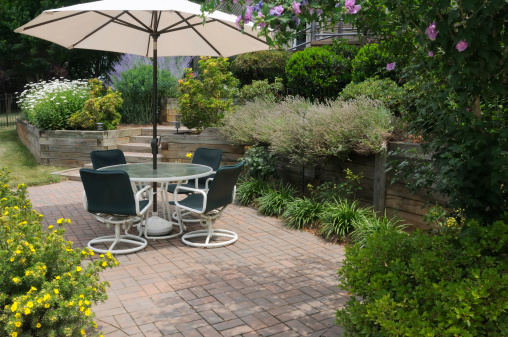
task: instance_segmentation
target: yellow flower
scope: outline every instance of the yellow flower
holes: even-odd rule
[[[11,311],[14,312],[17,310],[18,303],[16,302],[14,302],[11,307]]]
[[[187,153],[186,156],[187,158],[191,158],[192,157],[192,153]]]
[[[57,223],[60,224],[63,222],[63,218],[61,218],[57,220]]]
[[[85,330],[84,329],[80,329],[82,330],[80,331],[82,335],[85,335]]]
[[[11,259],[10,257],[10,261],[13,262],[14,260],[13,256]]]
[[[5,211],[4,215],[8,215],[10,213],[7,211]]]
[[[49,302],[48,304],[47,302],[45,305],[45,308],[49,308],[50,306]]]
[[[16,323],[15,321],[15,326],[18,327],[19,327],[21,326],[21,322],[17,321]]]
[[[57,294],[59,294],[59,290],[58,289],[54,289],[54,293]]]
[[[105,260],[102,264],[103,267],[106,267],[107,266],[107,262]]]
[[[27,301],[27,306],[28,308],[32,308],[33,306],[33,302],[29,301],[28,303]]]
[[[15,278],[12,279],[14,283],[16,283],[20,280],[19,279],[15,277]]]
[[[80,272],[82,268],[80,267],[78,267],[76,268],[77,272]]]
[[[13,337],[17,337],[17,332],[12,332],[11,336]]]
[[[31,314],[30,313],[30,309],[29,308],[25,308],[25,312],[24,310],[25,315]]]
[[[87,310],[86,308],[85,315],[88,316],[90,315],[90,308],[88,308]]]
[[[53,227],[51,224],[48,228],[48,229],[52,229]]]
[[[39,323],[37,323],[36,327],[39,328],[41,327],[41,324]]]
[[[56,276],[55,279],[58,279],[56,280],[60,279],[60,276]]]
[[[20,249],[16,250],[16,254],[20,254],[22,252],[19,250]]]

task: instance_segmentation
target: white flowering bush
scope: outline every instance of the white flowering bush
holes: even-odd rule
[[[46,337],[75,336],[97,336],[94,330],[97,326],[94,320],[94,314],[91,310],[92,304],[106,299],[106,288],[110,284],[99,281],[99,271],[119,264],[111,254],[96,256],[86,265],[83,260],[95,254],[87,248],[83,249],[73,248],[73,243],[64,239],[64,226],[72,221],[67,219],[58,219],[56,228],[49,226],[48,230],[43,230],[41,224],[42,215],[33,210],[27,196],[26,185],[20,184],[14,191],[9,188],[9,171],[4,167],[0,172],[0,257],[0,336],[23,337],[42,336]]]
[[[89,97],[90,91],[89,80],[77,80],[55,79],[53,80],[27,84],[24,91],[18,97],[18,104],[24,112],[25,118],[28,122],[43,130],[69,129],[69,118],[73,113],[81,111]]]

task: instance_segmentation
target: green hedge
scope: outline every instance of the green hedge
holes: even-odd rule
[[[410,235],[394,232],[375,234],[367,239],[363,249],[360,245],[348,246],[343,267],[339,270],[340,286],[352,294],[344,309],[337,311],[338,324],[345,327],[347,336],[500,336],[507,336],[508,329],[508,221],[498,221],[487,227],[473,220],[467,223],[459,233],[450,231],[442,235],[430,236],[426,233],[417,232]]]
[[[248,85],[255,81],[268,80],[269,83],[273,83],[277,77],[281,78],[286,83],[286,79],[285,68],[287,61],[291,55],[288,51],[282,50],[272,50],[270,51],[261,51],[250,53],[241,54],[232,61],[230,70],[236,78],[240,80],[240,85]]]

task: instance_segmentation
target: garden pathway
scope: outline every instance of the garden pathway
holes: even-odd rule
[[[231,205],[217,222],[215,227],[232,230],[239,234],[239,240],[232,245],[211,249],[190,248],[177,239],[150,241],[148,247],[141,252],[116,256],[121,263],[119,267],[102,272],[101,277],[112,285],[108,290],[108,300],[93,307],[99,327],[107,337],[138,336],[206,336],[343,336],[343,329],[335,325],[335,311],[344,305],[348,298],[347,293],[338,288],[337,271],[344,256],[344,247],[324,242],[321,238],[308,233],[286,229],[279,219],[258,215],[253,208]],[[70,218],[72,222],[65,235],[79,247],[84,247],[91,238],[113,234],[82,208],[82,183],[74,181],[65,181],[57,184],[28,188],[34,209],[45,216],[43,225],[55,224],[58,218]]]

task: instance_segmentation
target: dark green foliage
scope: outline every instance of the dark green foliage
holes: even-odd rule
[[[353,245],[346,248],[346,256],[343,267],[339,270],[340,286],[353,294],[344,309],[337,311],[338,324],[344,326],[348,336],[506,336],[508,332],[508,234],[508,224],[502,221],[481,225],[472,219],[465,226],[459,236],[449,234],[433,236],[420,232],[408,235],[395,230],[375,234],[367,239],[364,247]]]
[[[113,83],[116,90],[119,91],[124,102],[120,111],[122,115],[122,123],[148,124],[152,123],[152,105],[153,83],[153,67],[150,65],[140,65],[123,72],[120,79],[113,78]],[[174,78],[169,70],[162,69],[158,69],[157,80],[157,93],[158,97],[166,96],[175,98],[176,94],[177,80]]]
[[[323,207],[324,206],[320,203],[304,197],[305,198],[299,198],[287,204],[286,209],[282,216],[286,223],[288,227],[300,230],[304,228],[309,227],[318,220],[319,215]]]
[[[370,214],[371,210],[370,208],[362,208],[356,200],[351,202],[346,199],[338,199],[333,202],[326,203],[323,208],[319,218],[322,223],[322,227],[320,233],[322,235],[329,240],[339,240],[344,238],[356,227],[359,222],[366,221],[366,217]]]
[[[48,41],[13,32],[16,28],[28,22],[45,10],[65,6],[73,5],[80,1],[70,0],[49,0],[45,1],[33,0],[2,0],[0,4],[0,34],[1,38],[0,45],[0,92],[13,93],[17,91],[21,92],[24,85],[29,82],[36,82],[53,78],[82,79],[99,77],[106,74],[118,59],[120,54],[93,50],[67,49]]]
[[[336,54],[324,48],[315,47],[306,49],[293,54],[286,64],[286,71],[288,82],[287,87],[290,93],[294,95],[299,95],[314,100],[335,99],[338,94],[351,80],[351,60]]]
[[[359,49],[360,48],[355,45],[353,45],[349,44],[347,40],[343,39],[334,39],[332,45],[324,46],[324,48],[325,48],[337,55],[345,58],[351,60],[353,60],[358,53]]]
[[[388,63],[396,62],[398,60],[392,55],[383,51],[379,44],[372,44],[367,44],[361,48],[352,63],[352,80],[355,82],[361,82],[371,77],[377,76],[380,78],[389,78],[399,83],[401,65],[397,63],[394,70],[388,71],[386,67]]]
[[[236,194],[236,198],[241,205],[249,206],[253,204],[256,200],[258,198],[266,194],[269,189],[269,186],[267,182],[255,179],[251,177],[244,181],[240,183],[237,187]]]
[[[449,91],[444,84],[437,81],[421,84],[415,91],[417,110],[404,116],[412,134],[422,136],[422,145],[423,153],[432,157],[432,160],[424,165],[409,165],[407,160],[397,162],[396,167],[403,177],[411,178],[410,187],[414,190],[429,188],[436,192],[449,197],[449,209],[461,209],[466,218],[479,218],[489,221],[497,220],[508,207],[508,171],[506,167],[508,160],[508,125],[507,112],[503,101],[490,105],[482,104],[482,118],[476,117],[470,109],[459,105],[457,95]],[[446,104],[438,103],[446,100]]]
[[[245,171],[247,176],[252,177],[259,180],[266,181],[271,177],[275,175],[278,166],[277,164],[278,162],[275,157],[266,147],[253,145],[255,146],[250,146],[244,156],[240,160],[244,162],[245,166]]]
[[[296,192],[295,188],[288,184],[284,185],[281,181],[278,188],[270,187],[266,194],[260,197],[256,201],[256,205],[259,207],[257,211],[261,214],[272,216],[281,216],[285,211],[287,207],[288,203],[292,202],[295,198]]]
[[[284,92],[284,86],[281,78],[277,77],[273,83],[269,83],[268,79],[262,80],[254,80],[251,84],[243,86],[240,92],[240,96],[239,96],[241,103],[245,104],[246,101],[252,101],[259,98],[261,99],[275,102],[280,100]]]
[[[241,85],[248,85],[252,83],[252,81],[266,80],[270,83],[273,83],[277,77],[281,78],[286,83],[285,65],[291,54],[285,50],[278,49],[280,50],[262,51],[242,54],[238,56],[232,61],[230,70],[236,78],[240,80]]]
[[[401,219],[397,218],[389,218],[385,215],[378,217],[374,211],[370,216],[367,217],[366,221],[361,221],[356,223],[354,231],[350,234],[354,242],[361,247],[364,247],[368,238],[372,236],[376,233],[380,235],[386,235],[387,233],[396,232],[404,233],[404,229],[408,226],[401,223]]]
[[[405,92],[403,88],[399,87],[393,80],[386,78],[387,79],[382,79],[371,77],[362,82],[358,83],[352,82],[345,87],[339,96],[346,100],[355,99],[360,96],[365,96],[369,98],[383,102],[387,108],[389,108],[392,113],[398,115],[402,112],[402,102],[405,96]]]

